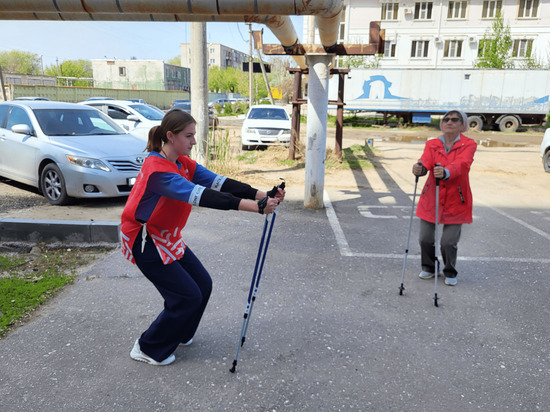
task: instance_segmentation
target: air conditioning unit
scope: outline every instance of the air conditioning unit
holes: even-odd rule
[[[404,8],[404,14],[407,15],[412,14],[413,11],[412,8]]]
[[[442,41],[442,40],[440,36],[436,36],[434,40],[435,40],[435,43],[441,43]]]
[[[477,41],[477,37],[475,36],[469,36],[468,39],[469,42],[472,43],[476,43]]]

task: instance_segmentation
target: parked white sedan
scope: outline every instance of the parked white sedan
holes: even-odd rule
[[[95,109],[84,105],[68,103],[41,101],[10,101],[0,103],[0,176],[38,188],[47,200],[54,205],[62,205],[70,202],[71,198],[93,198],[127,196],[130,192],[144,160],[147,155],[144,151],[146,145],[142,140],[126,132],[107,116]]]
[[[251,107],[245,117],[242,127],[241,141],[243,150],[248,150],[252,147],[256,146],[279,145],[284,145],[288,146],[290,144],[291,126],[291,120],[284,107],[273,105],[257,105]]]
[[[94,107],[100,110],[106,114],[118,124],[126,129],[132,134],[147,142],[149,130],[154,126],[160,125],[162,119],[164,115],[163,112],[147,104],[121,100],[93,100],[79,103]]]

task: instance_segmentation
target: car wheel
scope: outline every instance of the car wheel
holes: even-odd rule
[[[483,128],[483,121],[481,117],[477,116],[469,116],[467,120],[468,120],[468,124],[470,129],[477,131],[481,131]]]
[[[245,151],[246,151],[250,150],[250,146],[248,145],[246,145],[242,144],[242,150]]]
[[[517,118],[514,116],[506,116],[501,119],[499,123],[499,127],[500,131],[505,132],[516,132],[519,126],[519,122]]]
[[[543,164],[545,172],[546,172],[550,173],[550,149],[548,149],[544,155],[543,158]]]
[[[41,192],[51,205],[64,205],[70,202],[66,190],[66,186],[64,178],[59,168],[55,164],[51,163],[42,170],[40,181]]]

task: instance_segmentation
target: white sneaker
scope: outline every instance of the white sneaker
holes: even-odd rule
[[[150,364],[150,365],[161,366],[169,365],[175,361],[175,355],[172,354],[165,359],[161,362],[156,361],[141,351],[139,343],[139,337],[135,343],[130,355],[132,359]]]
[[[455,278],[446,277],[445,280],[445,284],[451,286],[456,286],[457,284],[457,279]]]
[[[185,342],[183,342],[178,345],[183,346],[188,346],[192,344],[193,340],[192,337],[190,340],[184,343]]]
[[[432,278],[436,275],[434,273],[426,272],[427,271],[423,271],[419,273],[419,278],[427,280]]]

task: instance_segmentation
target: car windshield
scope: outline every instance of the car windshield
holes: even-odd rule
[[[162,120],[162,119],[164,115],[165,114],[158,110],[156,110],[149,106],[144,104],[131,104],[130,107],[139,113],[147,119],[150,120]]]
[[[250,111],[248,118],[251,119],[264,119],[281,120],[285,120],[289,119],[288,115],[284,109],[264,108],[255,108]]]
[[[46,135],[67,136],[104,135],[125,134],[125,131],[100,111],[91,108],[82,110],[74,109],[49,108],[47,109],[33,109],[41,129]]]

